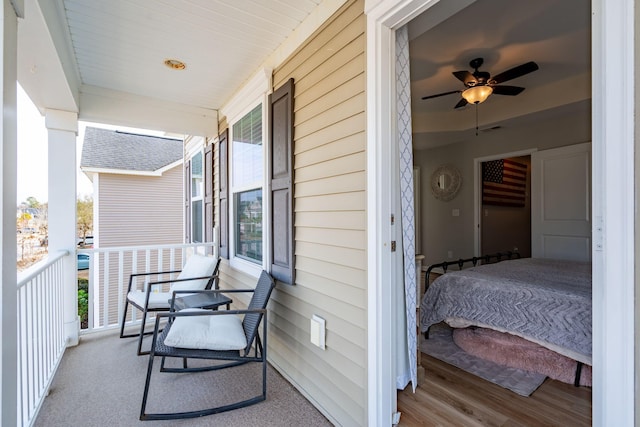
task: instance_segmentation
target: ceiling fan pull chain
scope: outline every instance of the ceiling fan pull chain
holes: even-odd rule
[[[476,130],[475,135],[478,136],[478,103],[475,103],[476,122]]]

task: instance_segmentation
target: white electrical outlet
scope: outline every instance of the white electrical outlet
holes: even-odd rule
[[[447,255],[449,259],[453,259],[453,251],[449,250],[447,253]]]
[[[310,321],[310,339],[311,343],[319,347],[324,350],[325,348],[325,340],[326,332],[325,319],[322,318],[314,314]]]

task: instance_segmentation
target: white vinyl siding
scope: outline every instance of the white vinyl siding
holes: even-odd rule
[[[99,248],[113,247],[176,244],[183,243],[183,171],[181,164],[164,172],[162,176],[142,176],[101,173],[99,177],[99,196],[97,217],[93,219],[97,223]],[[117,306],[118,279],[119,273],[117,268],[118,260],[111,257],[110,261],[109,282],[109,305],[113,307]],[[123,267],[126,280],[133,269],[128,261]],[[112,311],[109,319],[110,323],[118,322],[117,312]],[[153,268],[157,271],[157,257],[155,253],[150,261]],[[142,256],[138,261],[138,269],[144,270],[145,260]],[[164,267],[169,265],[169,254],[165,253]],[[101,305],[99,314],[101,320],[103,314]],[[101,275],[99,283],[103,283],[104,275]],[[103,293],[102,286],[99,290],[101,297]]]
[[[294,79],[295,88],[294,111],[294,183],[296,280],[294,286],[278,285],[269,303],[269,359],[273,366],[289,380],[333,422],[339,425],[366,425],[367,337],[366,167],[365,104],[365,21],[362,1],[353,1],[344,6],[286,61],[274,70],[273,88],[277,89],[290,78]],[[309,323],[313,313],[326,319],[326,351],[310,344]],[[248,284],[255,285],[255,280],[223,264],[221,276],[222,287],[238,287]]]
[[[100,174],[99,186],[99,208],[98,217],[99,241],[100,247],[131,246],[176,243],[183,243],[182,224],[182,166],[179,165],[167,171],[161,176],[141,176],[114,174]]]

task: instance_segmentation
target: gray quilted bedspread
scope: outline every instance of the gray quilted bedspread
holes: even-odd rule
[[[591,263],[527,258],[485,265],[458,271],[453,271],[438,277],[428,288],[420,305],[421,331],[425,332],[431,325],[450,319],[465,320],[467,324],[490,327],[544,343],[549,343],[551,348],[556,347],[569,350],[566,354],[575,354],[583,356],[574,358],[590,363],[592,351],[592,308]]]

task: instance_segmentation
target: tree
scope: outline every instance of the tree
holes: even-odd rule
[[[41,204],[35,197],[31,196],[26,199],[27,206],[28,205],[30,208],[39,209],[41,208]]]
[[[82,199],[77,199],[77,225],[78,235],[82,237],[82,245],[85,245],[87,235],[89,235],[93,228],[93,200],[91,196],[86,196]]]
[[[26,212],[23,212],[18,216],[17,221],[17,225],[19,230],[24,228],[28,226],[30,221],[34,218],[33,217],[30,213]]]

